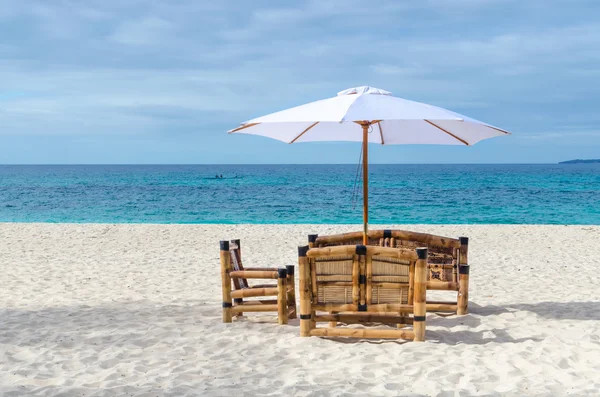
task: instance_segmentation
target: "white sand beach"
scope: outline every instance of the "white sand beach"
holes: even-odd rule
[[[344,341],[340,339],[299,338],[298,319],[279,327],[274,313],[248,317],[232,324],[222,324],[219,258],[219,239],[241,238],[246,266],[281,266],[297,263],[297,245],[304,245],[308,233],[327,234],[359,230],[361,226],[292,225],[126,225],[22,224],[0,223],[0,396],[209,396],[269,395],[320,396],[324,395],[439,396],[597,396],[600,385],[600,274],[598,252],[600,245],[600,226],[508,226],[486,225],[419,226],[381,225],[456,237],[470,236],[469,258],[471,266],[469,315],[444,317],[428,313],[426,343],[390,341]]]

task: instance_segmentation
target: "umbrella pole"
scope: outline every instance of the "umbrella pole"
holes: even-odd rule
[[[362,150],[363,154],[363,244],[366,245],[368,244],[368,132],[369,124],[367,123],[362,124],[363,134]]]

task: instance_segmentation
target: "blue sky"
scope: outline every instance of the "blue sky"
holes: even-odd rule
[[[370,160],[374,163],[510,163],[553,162],[574,158],[600,158],[600,3],[596,0],[547,0],[299,1],[147,1],[127,0],[54,1],[0,0],[0,163],[356,163],[361,145],[352,143],[288,144],[255,136],[228,136],[225,131],[248,119],[307,102],[332,96],[350,86],[369,85],[389,90],[396,96],[441,106],[514,132],[512,136],[483,141],[472,147],[440,146],[371,146]]]

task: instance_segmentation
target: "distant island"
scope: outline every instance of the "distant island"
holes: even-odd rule
[[[571,160],[560,162],[558,163],[561,164],[581,164],[596,163],[600,163],[600,159],[590,159],[586,160],[580,159],[574,159],[576,160]]]

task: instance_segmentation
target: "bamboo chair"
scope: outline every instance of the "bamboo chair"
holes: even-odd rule
[[[456,301],[427,301],[427,311],[450,312],[455,312],[459,315],[468,314],[468,294],[469,276],[468,253],[468,237],[461,237],[457,239],[421,233],[399,230],[370,230],[368,234],[368,245],[374,246],[391,247],[403,249],[412,249],[422,246],[429,248],[428,255],[427,290],[454,291],[457,295]],[[308,235],[309,247],[324,247],[349,244],[362,244],[362,231],[342,234],[325,236]]]
[[[278,324],[287,324],[289,319],[296,318],[294,266],[290,265],[285,268],[244,268],[242,262],[240,240],[220,241],[220,255],[223,304],[223,323],[232,323],[232,315],[241,316],[246,312],[268,312],[273,311],[278,313]],[[276,284],[266,284],[250,285],[247,279],[277,280]],[[264,297],[275,297],[275,299],[246,299],[249,298],[262,298]]]
[[[340,246],[319,248],[299,247],[300,307],[300,336],[336,336],[343,337],[409,339],[416,341],[423,341],[425,337],[426,297],[427,247],[414,250],[403,250],[386,247],[355,245],[342,245]],[[340,328],[336,327],[338,322],[349,324],[374,322],[388,324],[414,324],[412,329],[392,329]],[[318,322],[329,322],[329,327],[317,327]]]

